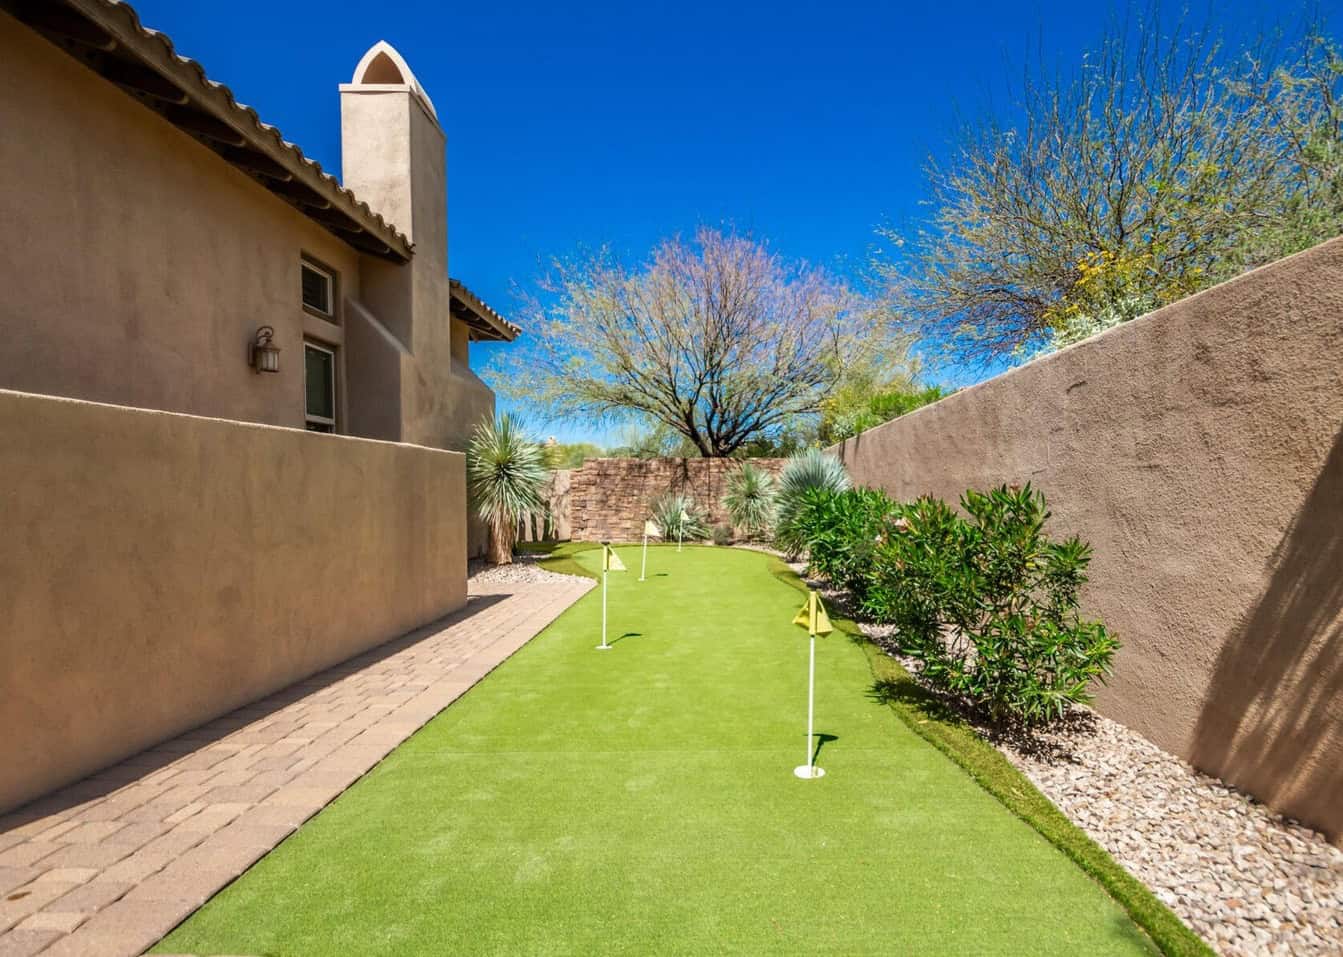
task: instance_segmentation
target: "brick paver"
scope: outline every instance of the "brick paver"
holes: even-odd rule
[[[473,588],[466,608],[451,617],[391,642],[122,762],[0,819],[0,957],[24,955],[111,957],[140,954],[358,779],[411,734],[529,640],[593,586],[592,581],[575,580]]]

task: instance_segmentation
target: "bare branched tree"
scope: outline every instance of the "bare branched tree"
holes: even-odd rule
[[[1338,233],[1343,226],[1339,104],[1343,62],[1334,47],[1315,34],[1283,51],[1266,45],[1232,56],[1204,31],[1161,32],[1153,23],[1115,30],[1072,77],[1028,73],[1013,121],[991,121],[967,128],[950,158],[929,166],[932,218],[912,234],[884,229],[895,253],[877,264],[910,324],[925,338],[942,342],[961,361],[990,361],[1049,340],[1071,341]]]
[[[798,417],[812,415],[852,363],[870,364],[878,354],[898,363],[905,351],[892,334],[889,311],[816,267],[786,262],[759,241],[702,228],[691,243],[673,238],[656,247],[649,262],[630,270],[606,252],[575,263],[556,263],[553,277],[525,310],[529,350],[505,357],[494,381],[511,398],[526,401],[551,417],[583,420],[636,418],[662,425],[687,439],[703,456],[729,456],[751,442],[777,435]]]

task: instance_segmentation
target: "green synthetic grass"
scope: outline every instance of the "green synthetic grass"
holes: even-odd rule
[[[722,548],[650,549],[649,581],[638,583],[638,547],[620,549],[629,572],[611,576],[611,651],[597,652],[601,591],[596,589],[162,942],[158,952],[272,955],[481,953],[1080,954],[1151,954],[1152,943],[1101,886],[869,692],[874,678],[865,650],[837,631],[818,650],[817,721],[825,779],[801,782],[791,772],[805,757],[806,637],[789,623],[800,597],[767,555]],[[555,558],[595,569],[600,552],[571,550]]]

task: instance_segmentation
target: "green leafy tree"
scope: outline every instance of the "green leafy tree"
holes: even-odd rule
[[[1028,72],[1009,119],[990,118],[966,126],[948,159],[928,164],[932,217],[913,230],[884,229],[892,250],[876,263],[904,317],[925,341],[942,343],[960,362],[989,361],[1070,343],[1343,231],[1343,62],[1334,44],[1315,32],[1286,47],[1228,50],[1207,33],[1164,27],[1152,17],[1131,29],[1115,30],[1070,73]]]
[[[520,422],[508,413],[496,418],[486,418],[476,426],[467,450],[467,472],[472,503],[478,515],[489,526],[490,538],[488,557],[493,564],[510,564],[519,522],[525,518],[545,511],[543,492],[549,476],[542,448],[526,436]]]
[[[936,385],[920,386],[911,382],[901,382],[883,387],[875,387],[865,383],[850,384],[823,402],[817,432],[818,441],[823,445],[832,445],[946,397],[952,392]]]
[[[580,468],[588,458],[599,458],[608,454],[599,446],[591,442],[559,443],[552,439],[543,445],[547,466],[552,469],[571,469]]]

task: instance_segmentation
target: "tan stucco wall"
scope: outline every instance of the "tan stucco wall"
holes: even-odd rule
[[[860,484],[883,487],[904,500],[927,492],[954,501],[965,488],[1029,480],[1048,495],[1055,535],[1079,534],[1096,548],[1085,609],[1107,621],[1123,642],[1112,681],[1099,697],[1099,710],[1277,808],[1343,839],[1343,243],[1341,238],[1252,273],[963,392],[850,440],[839,451]]]
[[[0,769],[0,811],[216,716],[459,608],[465,602],[464,463],[459,453],[0,391],[0,509],[5,533],[0,536],[0,721],[5,743]]]
[[[0,271],[0,387],[296,427],[304,421],[299,255],[305,252],[338,271],[342,296],[359,296],[359,254],[203,146],[9,16],[0,12]],[[274,325],[282,352],[279,375],[256,375],[247,364],[247,345],[259,325]]]
[[[435,447],[465,451],[475,424],[494,414],[495,394],[470,370],[466,326],[451,317],[446,196],[445,136],[438,122],[408,85],[366,85],[354,83],[341,86],[342,168],[345,183],[399,225],[415,244],[415,257],[406,268],[391,269],[366,258],[363,275],[364,302],[378,315],[396,317],[385,322],[387,331],[401,343],[408,358],[399,364],[392,391],[399,406],[400,440]],[[392,384],[383,359],[369,361],[355,355],[352,348],[350,361],[370,370],[367,380]],[[488,540],[485,525],[474,518],[469,521],[469,552],[482,555]],[[358,332],[360,341],[376,338]]]

